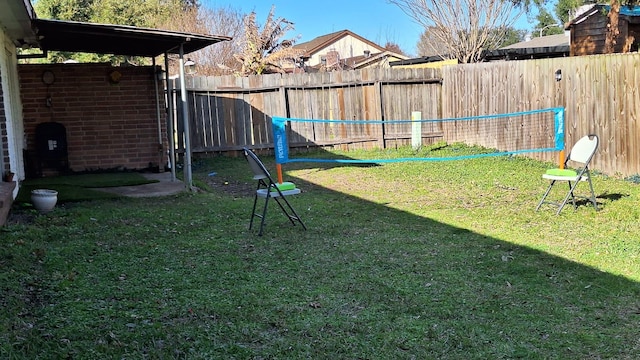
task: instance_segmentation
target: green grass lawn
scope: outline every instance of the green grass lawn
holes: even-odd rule
[[[247,229],[254,185],[245,159],[215,158],[195,163],[196,184],[210,191],[147,199],[108,199],[64,204],[49,214],[21,213],[30,220],[0,228],[0,359],[66,358],[99,359],[145,358],[226,359],[517,359],[636,359],[640,354],[640,281],[639,240],[640,194],[636,183],[596,175],[594,185],[602,210],[596,213],[591,206],[568,207],[557,217],[551,207],[533,211],[547,184],[540,176],[548,165],[521,158],[491,158],[446,162],[391,163],[380,166],[357,166],[298,163],[285,165],[285,178],[304,190],[291,200],[309,229],[292,226],[275,205],[270,208],[264,235]],[[273,169],[272,157],[262,156],[268,168]]]

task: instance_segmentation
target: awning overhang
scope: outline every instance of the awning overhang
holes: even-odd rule
[[[0,3],[0,25],[16,47],[37,47],[36,37],[31,26],[31,20],[35,17],[35,13],[29,0],[18,0],[10,1],[2,0]]]
[[[104,24],[44,19],[33,19],[32,24],[38,37],[40,48],[44,51],[62,51],[151,57],[155,57],[166,53],[173,54],[178,54],[182,44],[184,54],[188,54],[219,42],[231,40],[228,36],[207,35],[137,27],[120,25]]]

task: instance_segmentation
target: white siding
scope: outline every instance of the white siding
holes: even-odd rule
[[[25,178],[22,150],[24,146],[24,132],[22,118],[22,107],[20,98],[17,66],[16,49],[12,42],[3,34],[0,35],[0,65],[1,83],[4,103],[4,107],[7,123],[8,152],[10,170],[16,174],[16,178],[21,180]],[[14,191],[14,198],[16,198],[19,188],[17,185]]]
[[[372,54],[384,51],[384,49],[378,47],[362,41],[350,35],[347,35],[329,46],[321,49],[312,55],[307,62],[307,66],[314,66],[320,64],[321,60],[321,57],[325,56],[330,51],[336,51],[339,53],[340,59],[343,59],[361,55],[367,50]]]

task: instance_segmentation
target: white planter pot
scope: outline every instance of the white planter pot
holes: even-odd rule
[[[37,189],[31,191],[31,200],[34,206],[34,208],[42,213],[50,212],[55,206],[57,202],[57,198],[58,192],[54,190],[44,189]]]

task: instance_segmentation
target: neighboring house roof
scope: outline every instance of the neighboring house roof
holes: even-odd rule
[[[229,37],[188,33],[120,25],[104,24],[43,19],[34,19],[33,23],[40,41],[40,47],[45,50],[98,53],[107,54],[154,57],[167,53],[178,53],[181,44],[185,53],[196,51],[213,44],[232,39]]]
[[[347,70],[359,69],[368,67],[379,66],[386,61],[390,63],[395,62],[399,59],[407,59],[406,56],[387,50],[379,53],[367,55],[361,55],[343,59],[339,59],[338,63],[331,66],[325,66],[324,64],[320,64],[306,67],[306,71],[313,72],[325,70],[329,69],[334,70],[336,69]]]
[[[404,61],[396,61],[390,62],[390,66],[394,68],[441,68],[445,66],[458,64],[458,59],[444,59],[439,56],[430,56],[419,59],[408,59]],[[420,60],[422,61],[415,61]]]
[[[561,57],[569,55],[570,47],[570,36],[566,33],[560,34],[537,37],[530,40],[513,44],[496,50],[488,51],[485,55],[485,59],[489,61],[494,60],[515,60],[539,58]]]
[[[378,49],[381,51],[385,51],[386,49],[348,30],[342,30],[340,31],[320,36],[313,39],[307,42],[297,44],[292,47],[295,49],[300,49],[305,51],[305,56],[308,57],[336,42],[342,38],[350,35],[351,36],[358,39],[374,48]]]
[[[405,60],[408,58],[406,56],[387,50],[379,53],[367,55],[360,55],[349,58],[344,59],[345,64],[351,68],[354,69],[370,66],[381,61],[384,61],[390,58],[396,60]]]
[[[427,56],[416,58],[407,59],[398,61],[394,61],[389,64],[393,67],[399,66],[403,66],[404,67],[413,65],[417,65],[421,64],[438,62],[446,60],[443,56],[437,55]]]
[[[568,46],[570,41],[570,37],[565,33],[560,34],[550,35],[546,36],[536,37],[529,40],[513,44],[500,48],[500,50],[507,49],[513,49],[536,48],[554,47],[561,46]]]

